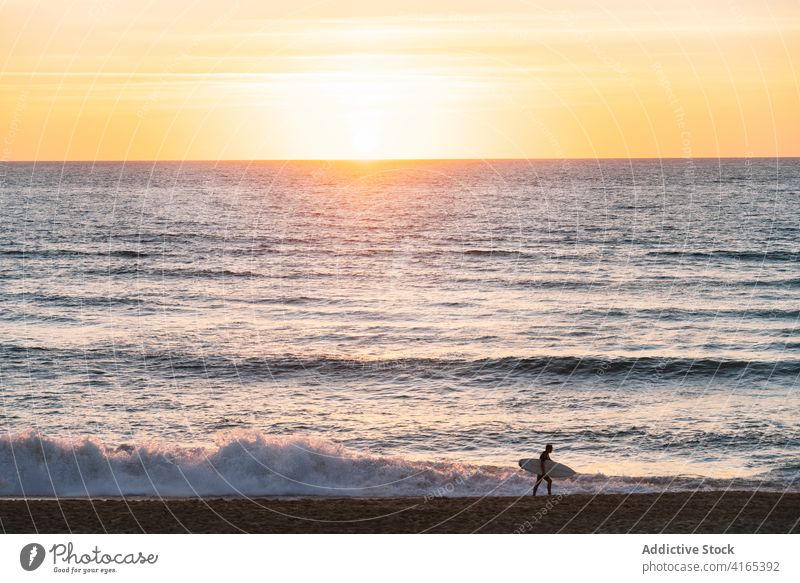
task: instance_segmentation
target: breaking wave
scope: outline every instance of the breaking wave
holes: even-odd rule
[[[157,444],[107,446],[90,439],[67,441],[29,432],[0,438],[0,496],[52,497],[117,496],[173,497],[246,496],[345,496],[368,497],[399,496],[453,497],[462,496],[521,496],[530,492],[532,476],[513,467],[480,466],[447,462],[424,462],[357,453],[332,443],[308,438],[277,438],[255,433],[231,434],[214,447],[180,447]],[[660,492],[670,490],[750,489],[787,489],[785,484],[755,480],[715,480],[698,477],[639,477],[577,474],[574,478],[558,481],[559,493]]]

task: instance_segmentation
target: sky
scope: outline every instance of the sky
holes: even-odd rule
[[[800,157],[800,2],[727,0],[609,1],[406,0],[401,2],[350,0],[332,2],[217,0],[0,0],[0,160],[157,160],[431,158]]]

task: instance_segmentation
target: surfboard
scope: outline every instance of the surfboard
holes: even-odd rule
[[[552,478],[566,478],[576,475],[575,471],[567,466],[558,462],[551,460],[545,460],[545,467],[546,475]],[[519,466],[524,470],[537,475],[541,470],[539,458],[525,458],[519,460]]]

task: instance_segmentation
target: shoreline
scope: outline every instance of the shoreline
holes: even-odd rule
[[[800,492],[703,491],[648,494],[556,495],[552,496],[435,498],[411,497],[375,498],[292,497],[250,498],[94,498],[88,499],[0,498],[0,531],[7,533],[408,533],[735,533],[800,533]]]

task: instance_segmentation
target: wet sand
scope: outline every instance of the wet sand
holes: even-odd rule
[[[707,492],[658,494],[571,495],[562,497],[418,498],[177,499],[158,500],[122,499],[0,500],[0,528],[7,533],[381,533],[562,533],[800,533],[800,493]]]

